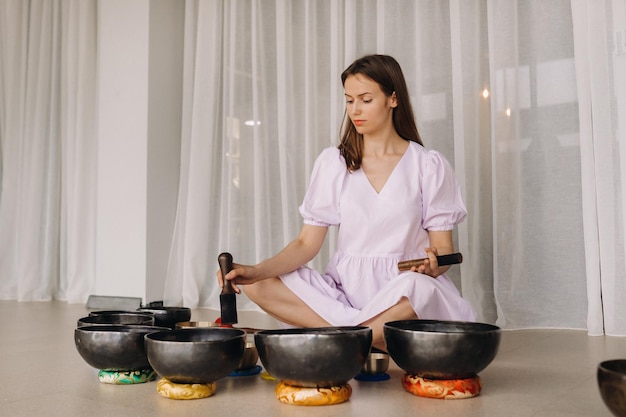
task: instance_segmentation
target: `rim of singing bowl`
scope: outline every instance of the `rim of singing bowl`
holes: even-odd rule
[[[91,316],[93,315],[80,318],[77,322],[77,327],[92,325],[121,324],[124,325],[146,325],[151,326],[155,324],[155,320],[154,315],[148,313],[134,312],[112,312],[110,313],[103,313]]]
[[[192,310],[188,307],[174,306],[155,306],[151,307],[140,307],[135,311],[140,311],[140,312],[144,311],[151,312],[155,314],[163,314],[167,312],[186,312]]]
[[[144,312],[139,312],[136,310],[95,310],[89,312],[88,316],[92,316],[102,314],[108,314],[129,313],[137,313],[148,314],[152,314],[154,313]]]
[[[626,380],[626,359],[612,359],[608,360],[604,360],[598,364],[598,368],[607,373],[612,374],[619,377],[624,377]]]
[[[501,328],[496,325],[479,322],[464,321],[442,320],[418,319],[403,320],[391,321],[384,324],[384,327],[391,327],[402,331],[413,332],[418,331],[422,332],[447,334],[454,333],[476,333],[483,334],[489,332],[501,332]]]

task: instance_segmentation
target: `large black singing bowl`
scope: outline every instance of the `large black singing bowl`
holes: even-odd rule
[[[192,328],[153,333],[146,336],[147,359],[156,373],[174,383],[187,384],[205,384],[213,382],[235,371],[243,357],[246,340],[246,334],[244,330],[228,328]]]
[[[155,325],[160,326],[168,327],[171,329],[175,328],[176,323],[189,321],[191,317],[191,309],[186,307],[166,306],[159,306],[155,307],[141,307],[136,310],[139,312],[150,313],[154,315],[155,319]]]
[[[150,368],[146,353],[144,341],[144,336],[149,333],[166,330],[164,327],[133,325],[91,325],[76,328],[74,334],[75,345],[79,354],[90,366],[102,370],[120,371],[141,370]]]
[[[77,327],[92,325],[108,325],[112,324],[135,325],[146,325],[151,326],[155,324],[155,320],[154,315],[146,313],[134,312],[121,312],[102,313],[80,318],[77,322]]]
[[[372,341],[372,332],[369,327],[359,326],[349,327],[329,327],[267,330],[255,332],[255,344],[261,361],[268,372],[288,385],[304,387],[328,387],[342,385],[346,383],[360,372],[368,356]]]
[[[464,379],[473,377],[489,365],[496,355],[500,344],[501,332],[500,328],[494,325],[472,322],[425,320],[404,320],[385,323],[383,330],[385,341],[390,355],[397,365],[410,375],[420,376],[429,379]]]
[[[626,359],[615,359],[601,362],[598,366],[597,371],[597,381],[600,393],[604,403],[615,417],[626,417]]]

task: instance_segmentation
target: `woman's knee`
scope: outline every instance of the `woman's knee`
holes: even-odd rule
[[[271,291],[268,289],[272,287],[272,281],[275,279],[266,279],[268,280],[259,281],[255,283],[246,285],[241,287],[247,296],[255,303],[259,304],[259,301],[266,299],[271,296]]]
[[[255,284],[244,285],[246,286],[241,286],[242,289],[249,299],[251,299],[255,303],[259,296],[259,283],[253,283]]]

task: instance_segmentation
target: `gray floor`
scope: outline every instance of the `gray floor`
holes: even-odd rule
[[[382,382],[350,381],[353,391],[351,399],[343,404],[319,407],[302,407],[281,404],[274,396],[275,383],[258,377],[228,377],[218,381],[216,393],[211,397],[199,400],[171,400],[156,394],[156,382],[125,386],[100,383],[97,378],[97,371],[86,364],[75,350],[73,335],[76,320],[89,312],[83,305],[70,305],[60,302],[21,303],[13,301],[0,301],[2,328],[0,335],[0,416],[108,416],[154,417],[159,416],[368,416],[504,416],[509,417],[610,416],[600,397],[596,383],[596,366],[603,359],[626,358],[626,338],[606,337],[589,337],[582,331],[548,330],[505,331],[497,358],[480,374],[483,384],[483,392],[475,398],[456,400],[440,400],[417,397],[405,392],[399,382],[403,372],[393,364],[389,368],[390,380]],[[240,312],[240,327],[272,327],[273,323],[255,314]],[[192,321],[212,320],[217,316],[213,310],[193,310]]]

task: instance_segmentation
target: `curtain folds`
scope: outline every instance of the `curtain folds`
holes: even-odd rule
[[[0,298],[23,300],[63,299],[72,302],[84,302],[94,277],[95,165],[96,146],[95,131],[95,98],[96,2],[77,0],[42,2],[29,2],[17,0],[1,0],[0,5],[0,150],[1,154],[0,225]]]
[[[625,173],[621,167],[626,162],[624,149],[620,145],[626,137],[623,126],[626,119],[626,45],[624,41],[624,29],[626,25],[626,6],[624,2],[613,1],[599,2],[577,0],[572,2],[572,9],[576,51],[577,92],[579,108],[582,183],[582,199],[588,296],[588,329],[591,334],[625,335],[626,331],[624,298],[626,288],[624,250],[624,205],[623,200],[626,183]]]
[[[239,263],[255,263],[272,255],[296,236],[302,223],[298,211],[315,158],[324,147],[337,145],[343,114],[344,100],[339,75],[352,60],[369,52],[394,55],[404,69],[424,144],[443,153],[456,169],[470,214],[454,235],[465,262],[454,270],[453,280],[479,312],[479,319],[509,328],[585,328],[590,334],[626,335],[626,283],[624,201],[626,179],[624,142],[626,117],[626,0],[451,0],[447,1],[409,0],[186,0],[184,21],[183,86],[180,174],[176,217],[163,295],[165,303],[218,308],[217,254],[229,250]],[[97,142],[97,1],[67,0],[48,1],[0,0],[0,299],[41,300],[54,298],[83,303],[94,286]],[[312,266],[322,270],[334,250],[333,231]],[[244,295],[238,298],[239,309],[257,309]]]

